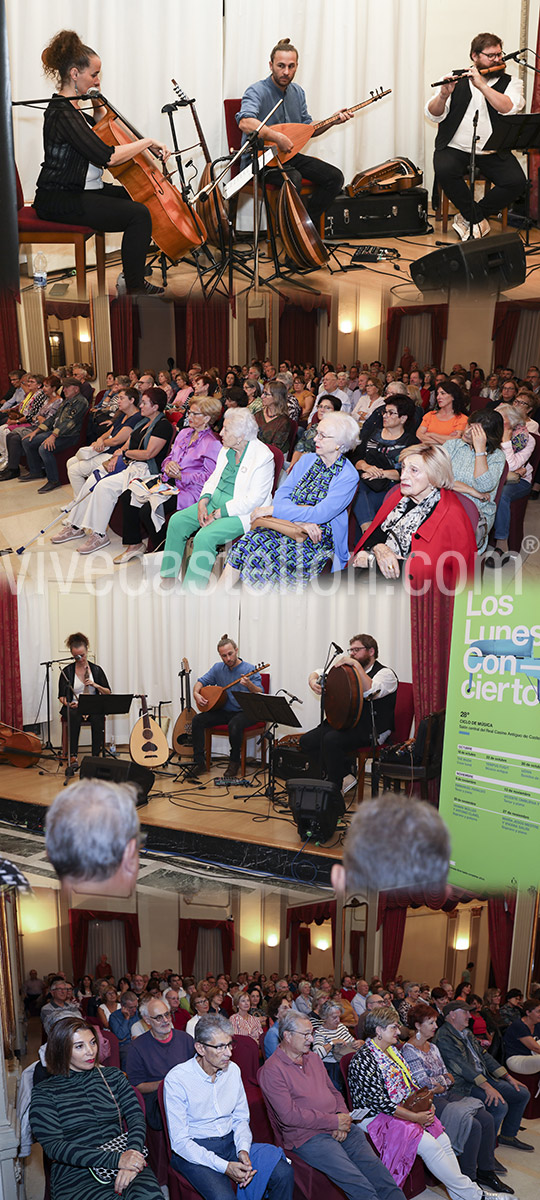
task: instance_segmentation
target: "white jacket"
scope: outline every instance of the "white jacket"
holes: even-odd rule
[[[267,446],[257,439],[249,441],[237,474],[232,498],[227,501],[226,507],[228,516],[237,516],[241,520],[245,533],[250,529],[250,515],[256,507],[270,505],[272,501],[272,491],[274,476],[274,456]],[[207,497],[212,495],[218,485],[227,462],[227,450],[223,447],[219,453],[214,471],[204,485],[202,495]]]

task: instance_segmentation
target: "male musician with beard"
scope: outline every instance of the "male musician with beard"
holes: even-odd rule
[[[519,163],[510,151],[482,152],[492,132],[500,130],[503,116],[518,114],[525,106],[522,81],[503,72],[485,76],[480,72],[498,65],[502,57],[502,40],[497,34],[481,33],[472,40],[470,51],[472,66],[469,74],[457,80],[447,76],[436,96],[427,103],[425,110],[427,117],[438,125],[434,156],[434,170],[439,185],[458,210],[452,227],[463,241],[469,240],[471,209],[474,217],[473,238],[485,237],[490,231],[488,215],[498,213],[525,190],[527,181]],[[471,191],[464,177],[470,166],[470,153],[474,131],[477,137],[476,164],[480,173],[494,185],[478,203],[471,197]],[[472,127],[476,112],[478,116],[477,130]]]
[[[371,704],[367,702],[372,700],[376,734],[379,744],[384,743],[394,726],[394,716],[398,678],[393,669],[383,666],[378,660],[378,645],[375,639],[367,634],[357,634],[350,639],[349,653],[337,659],[332,670],[341,664],[353,661],[359,670],[363,689],[364,702],[360,719],[351,729],[333,729],[325,718],[322,724],[302,735],[299,740],[300,748],[310,756],[314,762],[319,760],[322,746],[322,764],[327,778],[342,787],[348,757],[355,754],[357,747],[370,745],[372,735]],[[317,695],[321,696],[320,671],[314,670],[308,680],[311,690]]]
[[[293,143],[286,133],[272,130],[272,126],[293,123],[312,124],[312,119],[308,112],[304,90],[293,81],[298,67],[298,52],[288,38],[280,40],[272,50],[270,58],[270,76],[248,87],[242,98],[240,111],[235,116],[243,135],[251,134],[281,98],[283,102],[259,131],[258,136],[263,142],[276,145],[278,153],[286,153],[292,149]],[[317,225],[322,214],[342,189],[344,181],[343,172],[329,163],[298,153],[283,165],[283,169],[299,194],[303,178],[313,183],[313,191],[305,205],[313,223]],[[265,170],[266,181],[278,186],[282,186],[283,176],[278,167]],[[353,114],[344,108],[335,114],[331,124],[346,122]]]
[[[191,776],[197,776],[205,772],[205,730],[215,725],[227,724],[230,743],[230,758],[223,778],[230,779],[237,777],[240,766],[242,739],[245,728],[252,722],[243,712],[233,692],[238,690],[261,694],[263,690],[260,674],[256,672],[253,665],[242,660],[236,643],[227,635],[223,635],[216,646],[221,660],[198,679],[194,687],[194,698],[198,706],[202,706],[203,711],[193,717],[192,726],[194,764],[191,771]],[[204,712],[208,702],[202,694],[202,689],[209,684],[224,687],[235,682],[235,688],[228,689],[224,706]],[[247,679],[249,672],[255,672]]]

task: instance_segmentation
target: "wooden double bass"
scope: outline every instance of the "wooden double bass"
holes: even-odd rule
[[[221,243],[219,229],[227,244],[229,236],[228,205],[224,199],[219,186],[216,186],[206,200],[197,199],[195,205],[196,212],[207,230],[209,244],[220,247]],[[172,80],[173,88],[182,103],[190,107],[193,119],[199,139],[199,143],[205,160],[205,166],[199,182],[199,193],[212,185],[211,163],[212,161],[195,105],[195,101],[188,98],[173,78]]]
[[[207,233],[204,223],[192,207],[184,200],[176,187],[172,184],[161,160],[149,149],[138,154],[128,162],[108,168],[115,177],[119,179],[132,199],[146,205],[152,216],[152,238],[162,252],[175,263],[187,254],[207,241]],[[97,134],[106,145],[114,147],[125,145],[143,137],[112,105],[102,94],[90,93],[90,98],[100,101],[107,111],[93,127],[93,132]]]
[[[0,763],[7,763],[18,768],[23,768],[35,765],[39,761],[42,751],[41,739],[36,735],[19,730],[0,722]]]

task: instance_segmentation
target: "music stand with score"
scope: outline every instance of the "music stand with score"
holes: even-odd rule
[[[81,693],[78,698],[78,706],[82,716],[102,716],[127,715],[134,697],[133,694],[86,695]],[[108,754],[112,757],[117,757],[112,751],[106,749],[104,737],[102,751],[102,758]]]
[[[273,804],[275,800],[275,780],[274,757],[273,752],[276,739],[275,732],[278,725],[300,728],[302,724],[284,696],[272,695],[240,691],[232,692],[244,714],[248,716],[251,724],[268,723],[270,727],[261,731],[261,737],[268,741],[268,782],[258,791],[254,792],[250,798],[254,798],[260,795],[266,796]],[[246,803],[247,797],[242,797]]]

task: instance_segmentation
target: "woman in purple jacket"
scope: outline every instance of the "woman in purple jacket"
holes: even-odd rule
[[[171,486],[176,486],[176,494],[164,500],[161,511],[165,519],[173,512],[186,508],[198,500],[204,484],[214,470],[221,443],[210,428],[221,417],[222,403],[214,397],[202,396],[190,400],[187,426],[178,432],[169,455],[162,464],[162,478]],[[157,529],[152,519],[153,511],[150,502],[144,503],[139,507],[132,503],[133,493],[128,489],[122,495],[123,520],[122,539],[125,549],[113,562],[121,564],[144,554],[146,549],[142,540],[142,526],[150,534]]]

